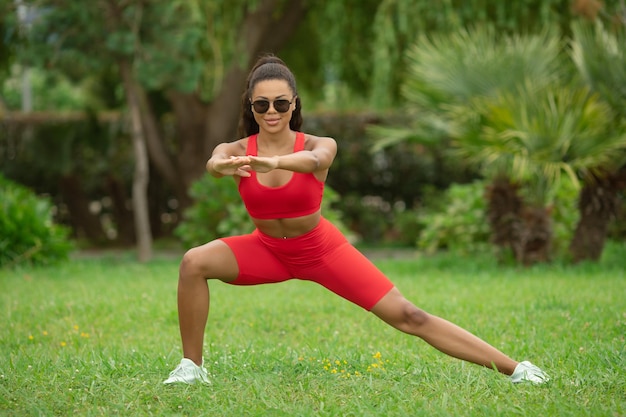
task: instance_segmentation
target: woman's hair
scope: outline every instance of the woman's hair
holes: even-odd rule
[[[299,131],[303,121],[301,111],[301,104],[300,99],[297,95],[296,83],[294,75],[283,61],[278,57],[271,55],[265,55],[258,60],[250,72],[247,79],[246,89],[242,96],[242,110],[240,124],[239,128],[241,136],[249,136],[259,132],[259,126],[254,118],[252,111],[250,102],[253,90],[259,82],[269,80],[282,80],[286,81],[296,97],[296,105],[290,121],[290,128],[295,131]]]

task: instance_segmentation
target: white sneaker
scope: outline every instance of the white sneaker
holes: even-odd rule
[[[515,369],[513,373],[510,377],[512,383],[529,382],[536,384],[542,384],[546,382],[550,379],[548,375],[542,370],[538,367],[527,361],[523,361],[518,364]]]
[[[162,383],[165,384],[179,383],[193,384],[197,382],[205,384],[210,384],[207,372],[203,365],[199,366],[189,359],[183,358],[179,364],[170,374],[168,378]]]

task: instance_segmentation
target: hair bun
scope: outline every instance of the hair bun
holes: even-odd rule
[[[287,67],[286,63],[283,60],[276,56],[271,54],[267,54],[260,57],[257,62],[253,70],[263,65],[268,64],[278,64]]]

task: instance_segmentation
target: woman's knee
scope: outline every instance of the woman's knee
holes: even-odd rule
[[[421,327],[428,323],[430,319],[430,315],[423,310],[411,304],[405,307],[405,311],[406,321],[413,326]]]
[[[206,260],[201,259],[203,258],[199,247],[195,247],[186,251],[182,258],[179,268],[181,278],[191,276],[204,275],[206,268],[205,264]]]
[[[406,300],[400,308],[400,311],[398,325],[394,326],[405,332],[414,334],[419,332],[428,323],[430,318],[429,314]]]
[[[372,310],[372,312],[389,324],[398,329],[407,333],[415,334],[420,332],[423,327],[429,322],[431,316],[427,313],[410,302],[394,287]]]
[[[210,279],[214,278],[221,279],[234,279],[238,272],[236,260],[229,247],[220,241],[214,241],[204,245],[190,249],[184,254],[179,269],[180,280],[191,278],[199,278]]]

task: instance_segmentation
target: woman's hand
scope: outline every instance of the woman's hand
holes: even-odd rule
[[[260,173],[265,173],[273,170],[278,168],[279,162],[279,156],[267,157],[252,156],[248,156],[249,162],[249,168],[254,171]]]
[[[250,161],[250,157],[244,156],[229,156],[231,157],[217,158],[212,158],[211,165],[212,171],[223,176],[231,176],[250,177],[251,175],[249,171],[251,170]]]

